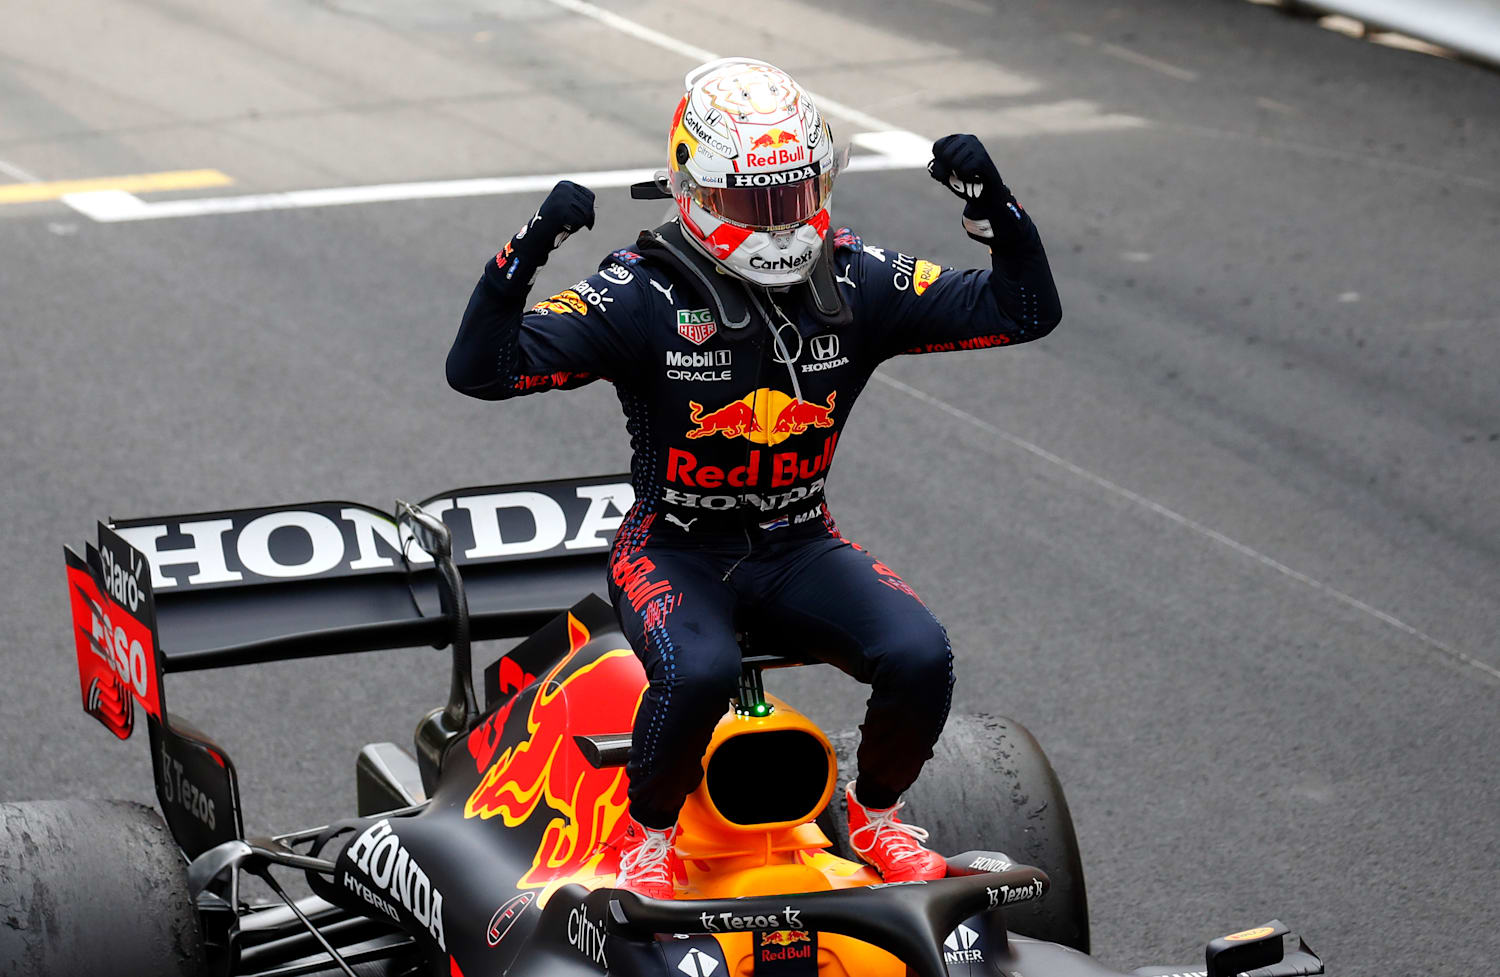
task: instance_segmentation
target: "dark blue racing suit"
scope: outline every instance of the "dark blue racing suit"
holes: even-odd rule
[[[824,484],[846,418],[877,365],[895,355],[1006,346],[1041,338],[1057,324],[1061,309],[1046,257],[1031,220],[1020,211],[1020,244],[993,256],[993,270],[952,270],[839,232],[831,252],[834,279],[852,317],[835,327],[798,301],[797,291],[759,292],[777,312],[768,322],[730,334],[686,275],[640,249],[615,251],[587,279],[524,310],[536,261],[510,245],[486,265],[447,361],[448,381],[463,394],[494,400],[608,379],[616,388],[633,446],[632,475],[637,501],[618,531],[611,555],[609,589],[619,620],[651,680],[635,719],[629,774],[632,814],[647,827],[667,828],[702,775],[701,757],[741,674],[736,626],[751,625],[763,651],[788,641],[872,686],[858,759],[858,794],[866,807],[888,807],[916,779],[943,727],[951,700],[952,658],[945,631],[897,573],[839,534],[824,502]],[[780,322],[777,346],[769,321]]]

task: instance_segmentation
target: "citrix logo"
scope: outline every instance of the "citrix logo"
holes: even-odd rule
[[[588,916],[586,906],[580,905],[569,913],[567,925],[567,935],[570,944],[582,954],[602,967],[608,969],[605,953],[607,934],[602,924],[592,921]]]

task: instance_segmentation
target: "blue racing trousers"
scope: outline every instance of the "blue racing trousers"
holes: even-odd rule
[[[909,585],[863,549],[840,536],[825,507],[822,520],[765,530],[750,528],[743,537],[692,537],[644,506],[634,508],[618,531],[611,556],[610,595],[626,637],[644,666],[649,682],[636,716],[628,770],[631,814],[645,826],[665,829],[674,824],[684,800],[702,779],[701,761],[715,727],[738,688],[742,660],[735,628],[748,626],[755,635],[757,652],[786,648],[812,656],[871,686],[858,756],[858,800],[872,809],[891,806],[916,779],[946,723],[953,685],[952,656],[946,632]]]

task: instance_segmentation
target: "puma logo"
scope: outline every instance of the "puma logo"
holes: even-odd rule
[[[690,531],[692,523],[696,522],[699,517],[695,517],[684,522],[673,514],[669,513],[665,515],[665,520],[679,527],[684,531]]]
[[[666,300],[669,304],[673,304],[672,292],[675,288],[675,284],[664,287],[654,279],[650,279],[650,284],[665,296]]]
[[[847,263],[842,274],[836,276],[836,282],[847,284],[852,288],[858,288],[849,276],[850,267]]]

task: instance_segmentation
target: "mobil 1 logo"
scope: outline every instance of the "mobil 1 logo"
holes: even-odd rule
[[[705,381],[728,380],[732,379],[731,361],[732,351],[728,349],[684,352],[669,349],[665,354],[666,376],[668,380]]]

